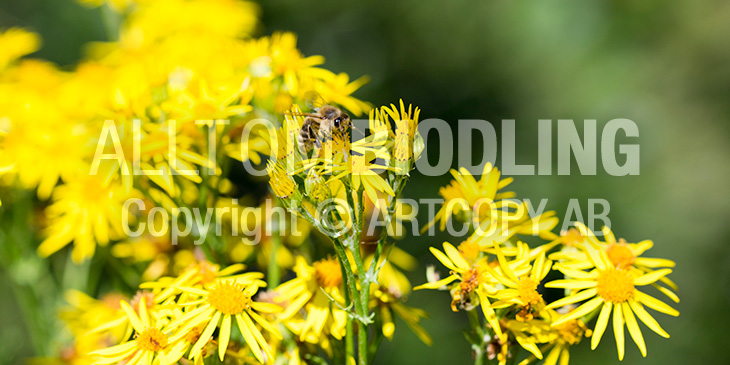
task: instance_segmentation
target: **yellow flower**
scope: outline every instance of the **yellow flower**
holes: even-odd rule
[[[166,191],[170,196],[176,196],[179,191],[175,184],[173,175],[177,174],[186,178],[195,183],[201,183],[202,179],[193,164],[208,168],[212,168],[215,164],[210,160],[197,153],[191,148],[193,141],[182,133],[183,125],[172,125],[169,120],[160,125],[150,123],[142,125],[148,130],[142,132],[140,149],[141,161],[140,166],[143,170],[143,174]],[[171,140],[176,143],[170,144]]]
[[[567,322],[586,316],[600,308],[591,343],[592,349],[596,348],[608,324],[609,318],[613,313],[613,326],[618,352],[618,356],[621,361],[624,355],[624,323],[643,356],[646,356],[646,346],[637,322],[636,316],[652,330],[665,338],[670,337],[644,308],[644,304],[650,308],[669,315],[678,316],[679,312],[653,297],[638,290],[637,287],[649,285],[672,272],[668,268],[647,273],[614,265],[604,250],[594,245],[585,245],[588,258],[595,269],[588,272],[563,266],[556,267],[570,279],[551,281],[545,287],[571,289],[577,291],[572,294],[548,305],[548,308],[557,308],[582,301],[589,300],[551,324],[554,328]]]
[[[395,138],[393,155],[395,160],[394,163],[398,173],[405,174],[410,170],[411,163],[414,157],[418,158],[418,151],[414,151],[414,139],[416,138],[417,128],[420,113],[420,109],[409,104],[408,108],[405,107],[402,98],[400,101],[400,109],[391,103],[390,109],[386,106],[382,107],[383,114],[388,114],[393,120],[396,126]]]
[[[16,176],[24,188],[37,188],[38,197],[45,200],[51,195],[59,180],[69,180],[81,175],[88,174],[88,166],[85,161],[89,150],[89,137],[84,126],[67,120],[60,110],[48,101],[35,94],[6,95],[0,92],[0,117],[0,167]]]
[[[121,306],[133,328],[135,332],[134,339],[119,345],[92,352],[92,354],[100,357],[95,363],[100,365],[124,362],[129,365],[167,365],[176,363],[183,354],[175,349],[175,341],[171,341],[168,334],[161,329],[164,322],[152,323],[148,314],[146,305],[141,301],[138,306],[139,317],[126,302],[122,301]]]
[[[177,38],[188,39],[202,38],[212,40],[240,37],[250,33],[258,23],[256,16],[258,12],[258,5],[244,1],[212,0],[161,0],[151,1],[127,0],[137,2],[141,5],[129,16],[130,20],[122,30],[122,38],[128,38],[127,43],[123,45],[130,48],[135,45],[139,48],[148,47],[154,51],[154,45],[160,46],[164,41]],[[125,0],[111,0],[118,3]],[[216,22],[211,22],[207,19],[216,19]],[[193,50],[201,48],[191,47]]]
[[[171,337],[171,341],[176,341],[188,335],[190,331],[204,324],[205,328],[190,350],[188,357],[192,359],[199,357],[202,349],[213,335],[214,331],[219,327],[218,342],[218,350],[219,358],[223,361],[230,340],[232,319],[235,319],[245,341],[260,362],[265,362],[261,349],[266,354],[268,361],[274,358],[267,342],[256,325],[257,324],[277,338],[282,337],[277,328],[258,313],[274,313],[282,310],[279,306],[268,303],[257,302],[252,299],[260,286],[265,285],[263,282],[243,283],[233,279],[218,279],[209,289],[190,287],[179,287],[182,292],[189,295],[191,300],[187,301],[184,305],[189,307],[185,314],[171,322],[167,327],[168,330],[177,329],[175,335]]]
[[[298,256],[294,269],[297,277],[280,285],[275,290],[276,295],[273,300],[285,306],[285,310],[280,315],[281,320],[298,333],[300,340],[314,339],[318,343],[327,332],[339,340],[344,335],[346,316],[346,312],[337,307],[344,306],[345,302],[342,292],[343,279],[339,262],[333,258],[328,258],[314,262],[310,267],[303,256]],[[302,310],[306,313],[303,321],[289,321]],[[335,304],[330,304],[332,299]]]
[[[433,247],[429,248],[432,253],[444,266],[451,270],[451,275],[443,279],[433,282],[428,283],[415,287],[414,290],[425,289],[438,289],[453,282],[458,280],[459,284],[454,286],[452,290],[452,311],[458,311],[457,302],[460,306],[469,308],[474,305],[472,301],[473,296],[476,296],[481,304],[482,310],[488,322],[492,327],[499,338],[504,337],[495,312],[488,299],[488,295],[489,289],[487,284],[492,284],[494,279],[488,276],[489,265],[485,258],[476,262],[471,265],[454,246],[447,242],[443,242],[444,252]]]
[[[491,305],[495,308],[502,308],[517,304],[521,310],[516,317],[518,321],[528,321],[534,318],[534,312],[540,311],[544,306],[544,302],[540,293],[536,290],[539,284],[546,277],[550,270],[552,265],[551,261],[545,259],[545,253],[541,252],[531,266],[530,272],[522,275],[517,275],[512,269],[500,252],[498,252],[498,256],[500,264],[501,273],[488,269],[492,275],[505,288],[497,289],[488,296],[495,297],[500,300]]]
[[[207,79],[198,79],[189,84],[184,91],[172,96],[172,100],[162,106],[172,111],[171,118],[178,118],[183,121],[207,121],[209,124],[216,120],[227,120],[234,116],[243,115],[253,110],[253,107],[247,104],[249,100],[241,100],[242,96],[246,91],[247,82],[231,83],[212,89],[208,84]],[[248,94],[246,99],[250,99],[251,94],[247,93]]]
[[[105,185],[98,176],[88,175],[76,180],[70,181],[58,187],[53,196],[55,202],[45,210],[51,224],[45,229],[47,237],[38,248],[38,252],[41,256],[46,257],[56,252],[73,241],[74,248],[72,254],[73,261],[78,263],[94,255],[96,244],[105,245],[111,240],[121,238],[123,234],[122,219],[124,201],[128,196],[118,184],[112,183]]]
[[[371,105],[355,98],[350,95],[369,81],[369,77],[362,77],[351,82],[349,80],[349,76],[345,73],[341,73],[336,75],[326,70],[322,70],[325,82],[317,83],[314,90],[321,95],[322,98],[328,102],[340,105],[357,116],[369,111],[372,107]]]
[[[569,356],[569,347],[577,344],[581,341],[583,337],[589,337],[592,335],[592,331],[586,327],[583,321],[579,319],[573,319],[555,327],[558,333],[558,337],[553,341],[554,345],[548,354],[545,358],[545,365],[556,365],[560,359],[561,364],[567,363]]]
[[[527,322],[510,321],[507,326],[518,341],[528,341],[532,343],[546,343],[539,349],[543,353],[547,352],[547,356],[544,357],[543,362],[546,365],[567,364],[569,360],[569,347],[579,344],[584,337],[591,337],[592,331],[586,327],[583,321],[579,319],[569,321],[554,327],[549,326],[551,322],[561,316],[551,308],[542,312],[545,316],[544,319],[537,319]],[[534,353],[518,364],[520,365],[526,365],[531,363],[537,359]]]
[[[125,298],[119,293],[109,293],[97,300],[79,291],[69,290],[64,293],[64,298],[69,305],[60,310],[59,317],[67,326],[74,338],[72,347],[62,350],[63,359],[74,365],[89,365],[94,363],[95,356],[89,355],[90,352],[111,346],[118,343],[124,338],[129,337],[129,332],[125,333],[127,327],[125,323],[109,329],[109,331],[95,331],[94,329],[125,315],[120,306],[120,301]]]
[[[314,169],[310,169],[305,179],[305,187],[307,195],[315,202],[322,202],[331,196],[331,192],[323,177]]]
[[[613,232],[607,227],[602,228],[605,241],[600,241],[590,229],[580,222],[575,222],[576,229],[571,228],[562,238],[564,248],[559,252],[553,253],[549,257],[561,261],[560,266],[574,269],[583,270],[593,267],[592,261],[588,259],[586,250],[581,248],[592,245],[605,252],[610,261],[616,268],[635,269],[648,273],[656,269],[665,268],[674,268],[675,262],[666,259],[642,257],[644,253],[654,246],[650,239],[635,243],[628,243],[623,239],[617,240]],[[662,277],[657,281],[663,283],[667,287],[654,283],[650,284],[676,303],[680,301],[676,294],[677,286],[673,281],[666,277]],[[566,245],[565,241],[570,242]]]

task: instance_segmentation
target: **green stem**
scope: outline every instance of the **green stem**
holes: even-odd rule
[[[479,316],[478,310],[475,308],[466,311],[469,319],[470,325],[476,337],[474,338],[475,342],[471,344],[474,351],[474,364],[479,365],[483,364],[486,356],[488,343],[485,340],[485,330]]]
[[[362,309],[357,290],[356,281],[357,280],[352,269],[344,247],[341,242],[335,240],[334,245],[346,274],[345,279],[349,292],[350,290],[349,296],[351,300],[345,304],[349,307],[351,304],[354,308],[356,313],[362,319],[366,314]],[[367,365],[367,330],[362,320],[358,320],[358,335],[358,354],[359,364],[363,365]],[[365,346],[363,348],[363,333],[364,335],[364,342]]]
[[[361,365],[368,365],[368,332],[367,325],[362,321],[358,321],[358,363]]]
[[[405,185],[404,183],[406,176],[397,179],[395,183],[395,187],[394,191],[395,195],[388,208],[388,213],[385,220],[384,228],[379,239],[373,259],[373,263],[369,269],[372,270],[371,275],[376,275],[377,267],[375,266],[379,260],[381,255],[384,248],[387,237],[388,228],[393,217],[397,201],[397,199],[400,195]]]
[[[356,305],[359,304],[361,317],[358,321],[358,361],[360,365],[368,365],[368,340],[369,294],[370,280],[367,275],[368,271],[366,271],[360,248],[360,241],[364,219],[364,205],[362,199],[363,189],[361,188],[356,192],[357,200],[356,202],[351,193],[347,193],[348,202],[350,206],[355,208],[356,213],[353,219],[353,232],[351,238],[354,246],[351,248],[357,269],[361,288],[359,299],[355,298]]]
[[[353,321],[352,317],[348,315],[346,325],[346,357],[345,362],[348,363],[350,358],[354,358],[354,342],[355,344]],[[351,303],[351,296],[349,290],[345,290],[344,294],[346,305],[350,305],[348,304]],[[344,266],[344,262],[340,260],[340,264],[342,276],[346,281],[347,277],[346,272]],[[346,282],[345,284],[345,286],[348,287]]]

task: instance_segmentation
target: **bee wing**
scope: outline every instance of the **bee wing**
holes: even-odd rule
[[[304,99],[306,106],[311,109],[318,110],[322,106],[327,104],[326,100],[318,93],[312,90],[305,92]]]

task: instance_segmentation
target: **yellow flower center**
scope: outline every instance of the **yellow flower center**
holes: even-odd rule
[[[163,350],[167,346],[168,342],[168,337],[163,332],[158,329],[154,328],[148,328],[138,335],[136,339],[138,348],[147,351],[158,352]]]
[[[251,298],[243,292],[243,288],[240,284],[224,283],[220,283],[213,289],[209,293],[207,300],[209,304],[221,313],[231,315],[242,313],[244,310],[248,309],[251,303]]]
[[[147,291],[138,291],[134,296],[130,302],[130,306],[137,312],[139,311],[139,306],[140,302],[144,301],[146,308],[149,309],[153,307],[154,303],[154,296],[151,292]]]
[[[542,297],[537,291],[538,282],[530,278],[522,278],[518,283],[517,289],[521,300],[527,305],[535,305],[539,303]]]
[[[606,301],[614,303],[622,303],[633,297],[634,291],[634,281],[627,271],[610,268],[600,272],[597,281],[597,294],[600,296]]]
[[[627,244],[623,242],[618,243],[609,245],[606,249],[607,255],[613,264],[617,267],[621,268],[625,268],[631,266],[635,262],[635,257],[633,253]]]
[[[588,337],[592,335],[592,331],[586,327],[582,321],[578,320],[572,320],[560,325],[555,329],[557,329],[561,339],[565,342],[571,345],[574,345],[580,342],[582,337],[584,336]]]
[[[480,266],[476,265],[471,268],[471,269],[464,273],[462,277],[462,281],[460,284],[461,293],[466,294],[478,288],[482,281],[483,271]]]
[[[458,290],[452,291],[452,300],[451,307],[454,312],[458,311],[459,307],[463,308],[468,307],[471,303],[472,297],[470,293],[477,289],[483,281],[484,270],[478,265],[474,265],[471,269],[461,274],[462,281],[459,285]]]
[[[194,327],[186,334],[184,338],[188,343],[192,344],[196,343],[200,336],[202,332],[202,326],[198,326]]]
[[[339,263],[333,258],[327,258],[314,263],[313,264],[315,272],[315,279],[320,286],[324,288],[331,288],[338,287],[342,282],[342,276]]]
[[[199,264],[198,269],[198,273],[200,280],[201,284],[208,284],[213,282],[217,278],[218,274],[218,266],[206,261],[204,261]]]
[[[581,234],[578,230],[574,228],[570,228],[567,232],[561,233],[562,242],[564,246],[572,246],[583,241],[583,238]]]

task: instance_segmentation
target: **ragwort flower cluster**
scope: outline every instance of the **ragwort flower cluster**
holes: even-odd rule
[[[452,172],[456,180],[439,192],[445,200],[435,219],[425,229],[439,221],[442,230],[455,219],[467,225],[472,233],[457,247],[446,241],[442,250],[432,247],[431,252],[450,272],[444,279],[431,267],[428,282],[415,288],[448,290],[452,298],[451,307],[453,311],[466,310],[472,330],[466,335],[472,345],[476,362],[491,361],[501,364],[517,361],[525,365],[541,360],[546,364],[568,363],[570,347],[579,344],[583,338],[590,337],[592,350],[598,346],[611,318],[619,359],[623,359],[625,352],[624,325],[643,356],[648,354],[639,321],[664,338],[670,336],[645,308],[673,316],[680,314],[675,309],[645,292],[644,287],[652,287],[674,302],[679,302],[676,284],[667,278],[675,264],[669,260],[640,256],[654,244],[647,240],[637,243],[627,243],[624,239],[617,240],[610,228],[603,228],[604,241],[599,240],[591,230],[581,223],[558,236],[551,232],[558,222],[551,211],[532,217],[527,216],[528,207],[511,199],[515,193],[501,191],[512,179],[500,179],[498,170],[488,164],[478,181],[464,169]],[[545,301],[546,288],[563,288],[562,298],[552,301]],[[537,236],[545,241],[533,249],[521,240],[521,236]],[[519,355],[519,348],[527,350],[528,356]],[[562,274],[563,279],[552,280],[547,278]],[[594,320],[596,325],[591,330],[588,324]]]

